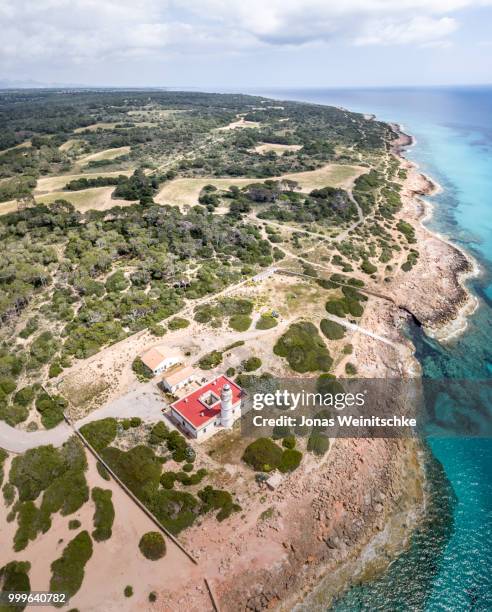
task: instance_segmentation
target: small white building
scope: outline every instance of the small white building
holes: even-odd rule
[[[154,375],[159,374],[182,361],[181,353],[171,349],[167,349],[163,347],[152,348],[146,352],[140,357],[145,366],[151,370]]]
[[[161,381],[163,387],[167,391],[174,393],[196,379],[196,371],[190,366],[182,366],[179,365],[172,368],[163,374]]]
[[[235,420],[241,416],[241,399],[243,392],[239,386],[225,376],[220,376],[214,380],[203,385],[198,389],[185,396],[171,405],[171,414],[173,418],[188,435],[194,438],[199,439],[214,433],[220,428],[231,428]]]

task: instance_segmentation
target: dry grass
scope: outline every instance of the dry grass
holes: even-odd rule
[[[74,130],[74,133],[81,133],[87,131],[91,131],[89,132],[95,131],[99,129],[114,129],[114,127],[118,124],[116,123],[104,122],[100,122],[85,127],[81,127]]]
[[[66,141],[66,142],[59,146],[59,150],[62,151],[67,151],[71,149],[84,143],[84,141],[79,139],[70,139]]]
[[[160,204],[168,204],[182,206],[192,206],[198,203],[198,199],[201,189],[206,185],[211,184],[220,189],[226,189],[232,185],[241,187],[260,180],[251,178],[179,178],[166,183],[153,200]],[[298,182],[302,191],[307,192],[317,188],[328,186],[350,188],[357,177],[368,170],[359,166],[329,164],[321,168],[313,171],[286,174],[272,179],[290,179]]]
[[[303,147],[300,145],[289,145],[269,143],[265,143],[255,147],[254,150],[256,152],[262,154],[272,151],[278,154],[282,154],[288,151],[298,151]]]
[[[122,146],[124,147],[114,148],[108,149],[87,155],[79,159],[77,163],[80,165],[84,165],[91,161],[96,161],[113,159],[122,155],[127,155],[130,151],[130,146]]]
[[[111,195],[115,188],[113,185],[106,187],[101,187],[72,192],[62,191],[56,191],[36,197],[37,202],[44,203],[49,203],[59,199],[63,199],[72,203],[76,209],[82,212],[89,210],[106,210],[116,206],[128,206],[133,203],[126,200],[112,199]],[[0,209],[3,213],[3,209]]]
[[[92,174],[87,173],[81,174],[61,175],[41,178],[37,181],[37,185],[34,191],[34,195],[40,195],[60,190],[69,182],[81,178],[110,177],[116,177],[120,175],[124,175],[129,176],[133,170],[121,170],[123,171],[105,172],[95,172]],[[71,195],[74,192],[67,192],[67,195]]]

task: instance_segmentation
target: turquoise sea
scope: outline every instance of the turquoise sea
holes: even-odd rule
[[[269,97],[336,105],[355,111],[375,114],[378,119],[399,123],[416,138],[416,144],[406,155],[443,186],[443,192],[433,198],[434,215],[427,223],[429,227],[447,236],[474,256],[481,266],[481,277],[469,281],[469,288],[480,298],[480,307],[471,318],[464,334],[444,347],[426,337],[419,328],[410,330],[425,377],[438,379],[483,380],[492,378],[492,87],[415,88],[350,90],[297,90],[253,91]],[[428,440],[430,450],[428,462],[430,504],[427,519],[414,535],[409,548],[396,559],[380,579],[354,587],[339,600],[333,609],[340,611],[421,611],[492,611],[492,439],[455,437]],[[492,417],[492,405],[487,408]]]

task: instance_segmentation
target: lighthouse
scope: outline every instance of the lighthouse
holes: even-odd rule
[[[221,423],[223,427],[228,428],[232,428],[234,421],[233,409],[232,402],[232,391],[230,386],[227,382],[223,387],[221,393]]]

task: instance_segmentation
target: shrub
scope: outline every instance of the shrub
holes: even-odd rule
[[[261,471],[268,472],[280,465],[283,453],[282,449],[269,438],[259,438],[248,445],[243,454],[243,460],[256,471]]]
[[[66,400],[60,396],[49,396],[46,392],[41,392],[36,399],[36,409],[41,415],[41,421],[45,428],[49,429],[54,427],[64,420],[63,411],[67,404]]]
[[[275,354],[286,358],[290,366],[294,371],[302,373],[306,372],[319,370],[324,371],[329,370],[333,361],[322,339],[319,335],[317,328],[311,322],[299,322],[291,325],[287,331],[279,339],[274,347]]]
[[[191,322],[183,318],[178,317],[174,317],[168,324],[168,329],[172,331],[185,328],[189,326]]]
[[[30,570],[31,566],[29,562],[13,561],[8,563],[0,569],[0,583],[2,586],[2,591],[15,592],[29,592],[31,588],[30,582],[28,574]],[[24,610],[27,604],[20,604],[14,607],[5,605],[1,607],[1,609],[7,611],[7,610],[18,611]]]
[[[154,603],[157,599],[157,594],[153,591],[149,593],[148,598],[149,602]]]
[[[51,565],[52,574],[49,587],[50,591],[61,592],[65,592],[70,597],[74,595],[80,588],[83,581],[85,565],[92,555],[93,551],[93,547],[91,539],[87,531],[82,531],[72,540],[67,545],[64,549],[61,557],[53,562]]]
[[[142,361],[140,357],[136,357],[132,364],[132,368],[137,377],[142,381],[151,379],[153,377],[153,373]]]
[[[341,325],[334,321],[326,319],[323,319],[320,324],[321,331],[328,339],[333,340],[338,340],[343,338],[345,334],[345,328]]]
[[[95,530],[91,533],[95,541],[103,541],[109,539],[112,534],[112,527],[114,520],[115,513],[112,501],[112,491],[96,487],[92,489],[92,499],[96,506],[93,518]]]
[[[198,495],[202,502],[201,513],[206,513],[213,509],[219,510],[216,517],[219,522],[229,517],[232,512],[240,510],[240,506],[234,503],[231,494],[224,490],[213,489],[210,485],[199,492]]]
[[[230,378],[234,376],[236,372],[235,368],[231,367],[229,367],[226,371],[226,376]]]
[[[128,598],[133,596],[134,590],[133,592],[133,588],[131,585],[127,585],[124,590],[124,596]]]
[[[344,301],[337,299],[331,299],[326,302],[325,307],[326,311],[330,314],[332,314],[342,318],[345,317],[346,311],[346,305]]]
[[[160,478],[160,482],[163,487],[168,490],[173,488],[174,487],[174,483],[176,479],[176,476],[175,472],[169,471],[167,471],[162,474]]]
[[[108,277],[105,284],[106,290],[108,293],[115,292],[120,292],[126,289],[129,285],[129,281],[126,279],[123,271],[119,270],[114,273]]]
[[[152,334],[153,335],[157,337],[161,337],[165,335],[167,332],[167,328],[161,325],[157,324],[150,326],[149,330]]]
[[[244,371],[249,372],[254,371],[261,367],[262,363],[261,359],[257,357],[254,356],[242,362],[242,367]]]
[[[2,490],[4,498],[5,504],[6,506],[10,506],[13,502],[15,497],[15,489],[13,485],[8,482],[3,486]]]
[[[153,426],[149,435],[149,440],[148,440],[151,445],[156,445],[160,444],[166,440],[170,433],[167,427],[164,422],[160,421],[155,425]]]
[[[35,395],[35,391],[32,386],[28,386],[21,389],[15,394],[14,398],[14,402],[19,405],[24,406],[28,406],[33,400]]]
[[[59,362],[54,362],[50,365],[49,369],[49,373],[48,374],[50,378],[54,378],[58,376],[63,370]]]
[[[299,466],[302,459],[302,453],[295,449],[288,448],[283,451],[282,457],[278,468],[281,472],[290,472],[295,470]]]
[[[290,449],[294,449],[296,445],[296,439],[294,435],[290,434],[289,435],[285,437],[282,441],[282,446],[285,448]]]
[[[111,477],[109,473],[103,464],[99,461],[97,461],[96,466],[97,470],[99,474],[104,480],[109,481],[110,481]]]
[[[348,375],[352,376],[356,374],[357,373],[357,369],[355,365],[349,362],[347,362],[345,366],[345,371]]]
[[[75,530],[81,527],[81,523],[80,521],[76,519],[73,519],[69,521],[68,526],[70,530]]]
[[[256,324],[256,329],[263,330],[271,329],[277,325],[277,319],[270,315],[261,315]]]
[[[132,417],[130,420],[130,426],[133,428],[139,427],[142,423],[142,419],[139,417]]]
[[[157,560],[163,557],[166,552],[166,543],[161,533],[155,531],[144,533],[139,542],[139,548],[144,557],[150,560]]]
[[[183,471],[188,472],[189,472],[193,471],[194,467],[195,466],[191,463],[186,463],[183,467]]]
[[[214,368],[218,366],[222,361],[222,356],[223,358],[222,352],[215,350],[203,357],[199,360],[198,364],[201,369],[205,370],[209,370]]]
[[[88,423],[80,428],[80,432],[91,446],[98,452],[99,452],[113,442],[117,434],[117,419],[110,417]]]
[[[229,322],[229,326],[234,330],[240,332],[246,331],[250,326],[253,320],[247,315],[242,314],[238,314],[230,317]]]
[[[362,271],[370,275],[376,272],[377,272],[377,267],[372,264],[369,260],[365,259],[361,265],[361,267]]]
[[[307,445],[307,450],[319,456],[324,455],[328,451],[330,444],[329,437],[318,431],[313,431],[309,437]]]

